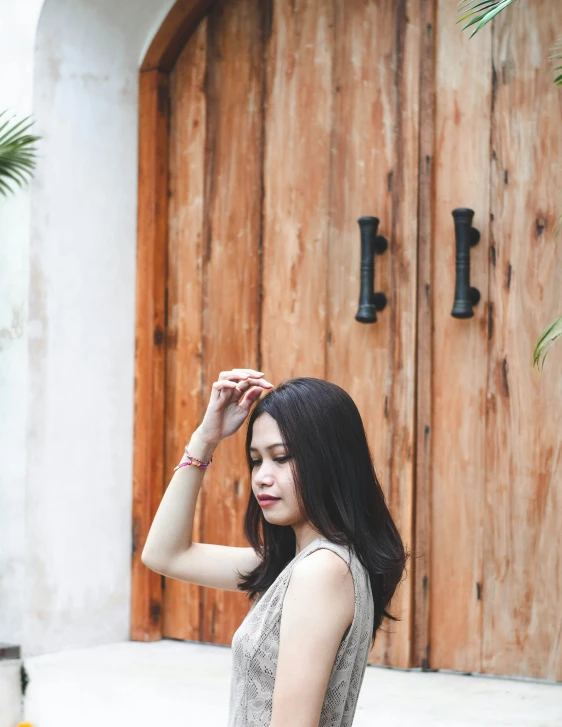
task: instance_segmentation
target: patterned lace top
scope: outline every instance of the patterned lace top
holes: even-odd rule
[[[339,554],[350,565],[355,589],[355,609],[353,621],[341,641],[330,676],[324,700],[319,727],[351,727],[371,645],[374,613],[374,608],[368,573],[352,550],[321,537],[311,542],[287,565],[267,591],[253,603],[243,622],[233,636],[232,645],[233,669],[231,681],[229,718],[228,727],[270,727],[273,693],[277,664],[282,606],[284,596],[294,566],[303,558],[320,548],[327,548]]]

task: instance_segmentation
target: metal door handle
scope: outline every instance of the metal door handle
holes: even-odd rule
[[[374,272],[375,268],[374,259],[375,254],[382,254],[388,249],[388,242],[386,238],[377,234],[379,218],[367,216],[358,219],[361,241],[361,264],[360,271],[361,275],[359,305],[355,319],[360,323],[372,323],[377,321],[376,312],[384,309],[387,303],[387,296],[381,292],[374,292]]]
[[[470,286],[470,248],[475,246],[480,241],[480,232],[472,226],[474,211],[467,208],[455,208],[452,213],[454,219],[456,258],[456,270],[455,297],[451,315],[456,318],[469,318],[474,316],[473,308],[480,300],[481,296],[478,289]]]

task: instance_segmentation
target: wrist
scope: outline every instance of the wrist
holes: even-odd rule
[[[196,430],[193,434],[187,446],[188,453],[198,459],[206,462],[210,460],[219,442],[214,442],[206,439],[203,433],[198,430]]]

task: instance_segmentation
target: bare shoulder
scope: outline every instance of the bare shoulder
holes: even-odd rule
[[[341,579],[349,576],[352,582],[352,577],[347,563],[334,551],[327,548],[319,548],[305,557],[295,565],[294,572],[300,574],[299,577],[307,578],[314,578],[330,584],[334,582],[341,586]]]
[[[353,618],[355,602],[353,577],[347,563],[335,552],[326,548],[321,548],[311,553],[298,562],[293,570],[288,588],[289,595],[297,595],[303,598],[313,598],[315,602],[324,601],[330,604],[330,608],[337,610],[346,621]]]

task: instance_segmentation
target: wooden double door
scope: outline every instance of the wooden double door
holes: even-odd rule
[[[233,367],[257,367],[275,384],[294,376],[323,377],[346,388],[360,408],[380,478],[397,525],[415,556],[391,608],[402,620],[379,633],[371,662],[562,679],[562,379],[554,352],[541,381],[531,367],[532,347],[542,327],[561,309],[562,252],[552,236],[561,181],[560,95],[549,78],[547,59],[555,27],[562,28],[562,8],[548,0],[519,4],[472,40],[458,34],[456,4],[443,0],[226,0],[214,3],[188,39],[169,77],[168,214],[166,280],[164,481],[168,480],[187,440],[200,421],[218,372]],[[194,540],[244,546],[242,523],[250,488],[243,453],[243,431],[221,444],[206,478],[197,511]],[[248,608],[245,596],[166,580],[163,592],[162,633],[167,637],[227,644]],[[385,293],[389,302],[373,324],[356,322],[360,283],[359,216],[376,215],[389,249],[376,259],[375,289]],[[472,250],[471,284],[482,293],[471,319],[452,318],[455,278],[455,244],[452,209],[470,207],[482,239]]]

